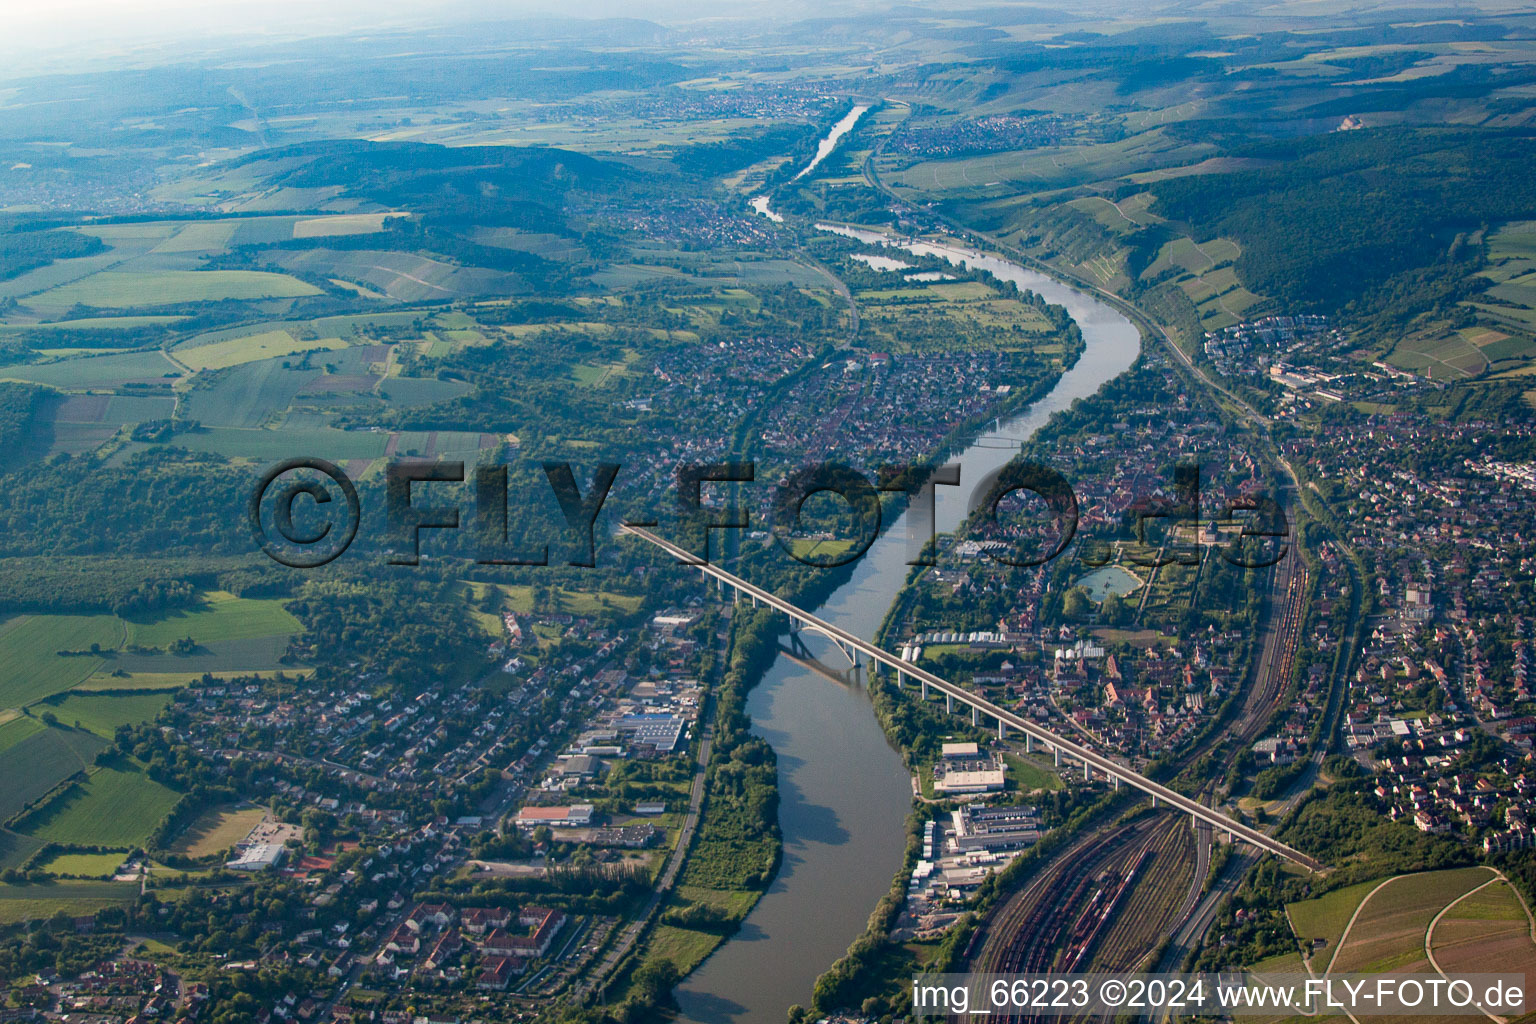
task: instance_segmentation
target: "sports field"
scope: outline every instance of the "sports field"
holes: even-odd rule
[[[169,847],[172,853],[195,857],[211,856],[227,849],[244,839],[267,814],[264,808],[238,808],[225,806],[211,808],[201,814]]]

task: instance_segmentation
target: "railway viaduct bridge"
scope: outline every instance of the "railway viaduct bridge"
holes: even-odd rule
[[[857,667],[862,656],[876,671],[880,665],[895,671],[898,685],[915,684],[926,701],[933,690],[944,695],[946,710],[953,713],[956,703],[969,708],[973,725],[980,725],[984,719],[995,722],[999,737],[1006,738],[1010,730],[1024,734],[1027,750],[1037,743],[1052,751],[1058,766],[1063,758],[1082,763],[1089,778],[1095,770],[1110,779],[1116,787],[1124,783],[1151,795],[1154,806],[1165,804],[1189,813],[1196,822],[1204,822],[1229,835],[1313,871],[1322,871],[1325,865],[1266,834],[1156,782],[1107,757],[950,682],[788,602],[715,565],[701,561],[690,552],[641,527],[624,524],[620,530],[652,544],[734,591],[737,598],[748,598],[754,606],[765,605],[786,614],[798,628],[825,636]]]

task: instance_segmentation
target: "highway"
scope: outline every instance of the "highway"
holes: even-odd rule
[[[999,730],[1016,730],[1109,777],[1122,781],[1233,836],[1315,872],[1324,869],[1321,863],[1254,828],[1231,819],[1096,752],[1001,707],[892,654],[712,564],[701,562],[694,554],[641,527],[624,524],[620,530],[648,542],[752,599],[782,612],[806,628],[826,636],[843,649],[853,661],[859,653],[898,672],[898,679],[904,676],[917,680],[924,690],[933,689],[999,723]]]

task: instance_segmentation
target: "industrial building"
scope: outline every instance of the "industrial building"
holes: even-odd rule
[[[980,751],[976,742],[943,744],[941,760],[933,766],[934,789],[936,793],[946,795],[1000,791],[1006,787],[1006,771],[1001,756],[990,751]]]
[[[226,862],[226,868],[233,870],[248,871],[257,871],[275,868],[280,863],[286,852],[286,848],[282,844],[260,843],[250,845],[241,850],[235,859]]]
[[[1038,841],[1040,837],[1040,821],[1035,807],[996,806],[970,806],[952,812],[950,846],[957,852],[989,851],[1022,849]]]

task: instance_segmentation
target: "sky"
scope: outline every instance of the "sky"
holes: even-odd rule
[[[359,30],[401,28],[468,20],[495,20],[546,15],[569,18],[635,17],[675,23],[728,15],[770,19],[803,17],[828,10],[828,3],[809,0],[445,0],[139,0],[0,0],[0,57],[29,64],[81,58],[93,54],[117,55],[204,39],[280,39]]]

